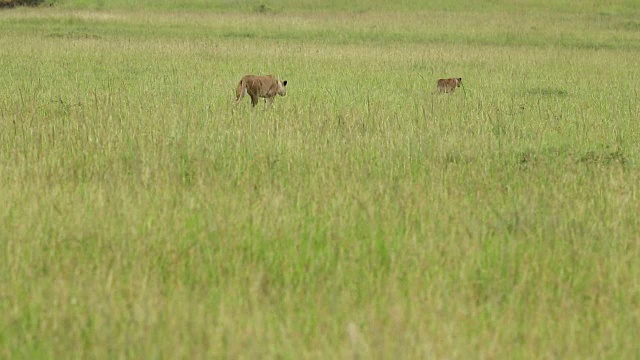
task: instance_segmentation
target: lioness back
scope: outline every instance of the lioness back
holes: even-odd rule
[[[437,82],[437,87],[438,91],[447,93],[455,91],[456,87],[460,87],[462,83],[462,78],[449,78],[447,79],[439,79]]]
[[[252,106],[255,106],[258,102],[259,98],[265,98],[270,103],[272,102],[274,97],[278,95],[282,96],[286,96],[286,89],[287,81],[280,81],[272,75],[259,76],[253,75],[245,75],[238,84],[236,90],[236,102],[241,101],[245,94],[250,95]]]

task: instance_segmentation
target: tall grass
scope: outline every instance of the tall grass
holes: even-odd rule
[[[546,16],[474,9],[438,13],[430,22],[425,14],[377,10],[354,15],[284,11],[261,14],[74,10],[64,7],[55,9],[22,9],[1,13],[0,35],[0,256],[0,357],[21,358],[260,357],[308,358],[637,357],[639,252],[638,149],[638,33],[629,26],[629,14],[563,13],[543,12]],[[277,98],[272,109],[233,103],[235,85],[244,73],[274,74],[289,81],[288,96]],[[434,93],[437,78],[462,76],[466,91],[446,96]]]

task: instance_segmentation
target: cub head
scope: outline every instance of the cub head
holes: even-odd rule
[[[462,82],[462,78],[458,78],[456,79],[457,87],[460,87]]]
[[[286,80],[282,81],[283,82],[278,81],[278,94],[281,96],[285,96],[286,94],[286,88],[287,82]]]

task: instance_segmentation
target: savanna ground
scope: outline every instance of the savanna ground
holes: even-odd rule
[[[489,1],[397,1],[284,1],[272,4],[249,1],[138,1],[65,1],[52,6],[0,11],[0,341],[0,358],[550,358],[636,358],[640,356],[640,135],[638,126],[640,63],[640,8],[632,1]],[[245,73],[274,74],[289,81],[287,97],[278,97],[271,109],[232,104],[236,83]],[[451,95],[434,94],[436,79],[461,76],[466,87]]]

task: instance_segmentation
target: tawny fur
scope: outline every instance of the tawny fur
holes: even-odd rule
[[[286,89],[287,81],[281,81],[277,79],[272,75],[261,76],[251,75],[245,75],[238,84],[236,90],[236,101],[237,103],[241,101],[245,94],[249,95],[251,99],[251,104],[255,107],[258,102],[259,98],[263,98],[271,104],[277,95],[286,96]]]
[[[447,79],[439,79],[437,82],[437,87],[438,91],[446,93],[454,92],[456,88],[461,86],[462,80],[462,78],[449,78]]]

